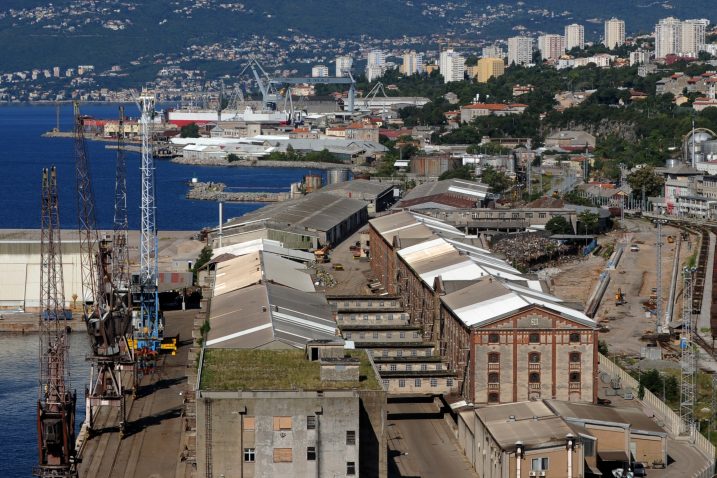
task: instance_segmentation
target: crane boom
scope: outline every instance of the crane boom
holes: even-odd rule
[[[67,367],[69,346],[66,330],[66,319],[59,216],[56,169],[53,167],[42,171],[41,287],[39,323],[40,335],[40,382],[37,412],[38,447],[39,463],[33,470],[34,476],[45,478],[73,478],[78,477],[75,458],[75,423],[76,393],[69,390],[69,371]]]

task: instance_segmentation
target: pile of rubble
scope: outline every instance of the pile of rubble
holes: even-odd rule
[[[512,264],[518,269],[525,270],[537,264],[559,259],[563,255],[569,255],[574,252],[574,248],[564,245],[559,242],[540,235],[523,235],[510,236],[502,238],[494,243],[492,248],[494,252],[500,253],[505,256],[507,261]]]

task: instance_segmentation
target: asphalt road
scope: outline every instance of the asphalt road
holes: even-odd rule
[[[463,478],[478,478],[460,449],[452,431],[442,417],[438,406],[432,402],[408,402],[388,403],[389,455],[389,477],[418,478],[440,477]]]

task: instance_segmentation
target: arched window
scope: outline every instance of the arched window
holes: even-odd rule
[[[579,383],[580,381],[580,373],[578,372],[571,372],[569,375],[569,382],[574,383]]]
[[[529,336],[529,343],[540,343],[540,334],[538,333],[530,333]]]
[[[572,343],[579,343],[581,338],[580,333],[570,333],[569,337],[569,341]]]
[[[540,383],[540,374],[536,372],[533,372],[529,374],[529,383]]]
[[[572,363],[577,363],[581,362],[581,353],[579,352],[571,352],[569,355],[569,361]]]
[[[536,352],[532,352],[528,354],[528,359],[530,363],[540,363],[540,353]]]
[[[488,402],[491,403],[498,403],[500,402],[499,395],[498,393],[493,392],[488,394]]]
[[[496,352],[492,352],[488,354],[488,363],[499,363],[500,361],[500,354]]]
[[[499,383],[500,379],[499,373],[495,372],[492,372],[488,374],[488,383],[492,384],[496,384]]]

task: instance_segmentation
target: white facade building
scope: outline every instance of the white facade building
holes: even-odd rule
[[[565,41],[565,49],[570,50],[576,47],[582,49],[584,48],[584,27],[579,24],[572,24],[565,27],[565,33],[564,37]]]
[[[694,19],[690,20],[685,20],[681,26],[681,38],[680,51],[683,56],[697,57],[700,51],[704,51],[706,47],[706,30],[709,24],[709,21],[705,19]]]
[[[532,61],[533,39],[529,37],[517,36],[519,37],[513,37],[508,39],[508,65],[527,65],[533,62]]]
[[[439,70],[444,79],[445,84],[446,83],[457,81],[461,81],[464,79],[465,65],[465,58],[452,49],[448,49],[440,52],[439,63]]]
[[[546,35],[538,36],[538,47],[541,53],[542,59],[558,59],[565,51],[565,41],[563,36],[555,34],[550,34]]]
[[[311,76],[315,78],[320,77],[328,77],[329,75],[329,68],[324,65],[316,65],[312,67],[312,71]]]
[[[348,56],[337,56],[335,60],[335,77],[341,77],[348,76],[348,74],[351,70],[353,62],[352,57]]]
[[[482,49],[482,58],[493,58],[504,59],[506,55],[504,50],[498,45],[491,45]]]
[[[380,50],[373,50],[368,53],[367,59],[366,72],[367,80],[370,82],[382,76],[386,70],[386,55],[384,51]]]
[[[630,53],[629,59],[630,61],[630,65],[632,66],[640,64],[646,64],[650,62],[651,55],[650,51],[641,50],[637,50]]]
[[[676,18],[672,17],[668,17],[659,21],[655,28],[655,54],[656,58],[664,58],[668,55],[672,54],[676,54],[680,51],[681,35],[681,30],[682,22]]]
[[[604,45],[609,48],[613,49],[622,45],[625,43],[625,21],[616,18],[612,18],[604,22]]]

